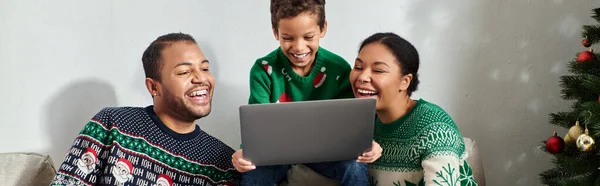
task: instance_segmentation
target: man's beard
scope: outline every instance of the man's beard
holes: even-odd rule
[[[211,110],[211,104],[212,100],[210,96],[207,96],[207,99],[209,99],[209,104],[208,102],[209,107],[208,111],[202,112],[204,111],[195,111],[193,105],[183,98],[178,97],[173,94],[166,89],[162,89],[164,90],[163,95],[165,95],[165,101],[168,107],[172,108],[171,110],[187,119],[192,120],[196,120],[204,117],[210,114]]]

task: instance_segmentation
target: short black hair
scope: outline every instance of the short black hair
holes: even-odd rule
[[[317,15],[318,18],[317,23],[322,31],[324,27],[325,21],[325,0],[271,0],[270,13],[271,11],[271,20],[272,26],[276,31],[278,30],[279,22],[282,19],[299,16],[298,15],[306,12]]]
[[[195,39],[191,36],[187,34],[181,33],[168,33],[170,34],[163,35],[159,37],[155,40],[147,47],[142,56],[142,61],[145,74],[146,78],[151,78],[159,81],[161,80],[160,71],[162,64],[162,50],[168,46],[176,42],[185,42],[189,43],[196,44]]]
[[[411,43],[396,34],[389,32],[383,33],[376,33],[364,40],[360,46],[359,52],[365,46],[372,43],[379,43],[387,47],[393,54],[400,65],[401,73],[402,75],[412,74],[413,77],[407,90],[408,96],[411,96],[413,92],[417,90],[419,82],[418,73],[419,66],[420,64],[418,51],[416,49]]]

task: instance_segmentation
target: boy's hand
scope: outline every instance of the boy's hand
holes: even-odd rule
[[[238,150],[232,155],[232,163],[236,170],[242,173],[245,172],[256,169],[256,168],[252,163],[248,161],[243,159],[243,154],[242,149]]]
[[[359,156],[357,161],[359,162],[366,163],[371,163],[375,161],[380,157],[381,157],[382,149],[379,144],[374,141],[373,140],[371,151],[363,153],[361,156]]]

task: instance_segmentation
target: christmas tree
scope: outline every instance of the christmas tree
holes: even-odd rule
[[[552,162],[556,165],[556,167],[545,171],[540,174],[541,183],[551,186],[565,185],[568,186],[600,186],[600,153],[595,140],[600,140],[600,62],[598,53],[594,53],[593,48],[595,43],[600,43],[600,8],[595,8],[592,17],[599,23],[594,25],[584,25],[582,34],[584,51],[578,54],[576,59],[568,63],[567,67],[570,74],[561,77],[560,82],[562,98],[566,100],[573,100],[573,105],[569,111],[554,113],[550,114],[551,124],[569,129],[567,134],[557,136],[556,133],[545,142],[546,152],[553,154]]]

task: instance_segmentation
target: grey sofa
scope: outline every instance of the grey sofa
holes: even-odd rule
[[[56,169],[50,156],[36,153],[0,153],[0,186],[34,186],[49,185],[56,173]]]
[[[0,153],[0,186],[29,186],[48,185],[55,175],[57,169],[53,164],[51,157],[35,153]],[[336,181],[321,176],[305,166],[301,165],[294,165],[288,172],[288,179],[279,184],[281,186],[304,186],[308,185],[333,186],[337,185]],[[485,186],[485,180],[483,167],[478,148],[475,142],[468,138],[464,138],[469,157],[467,160],[471,166],[475,178],[479,186]]]

